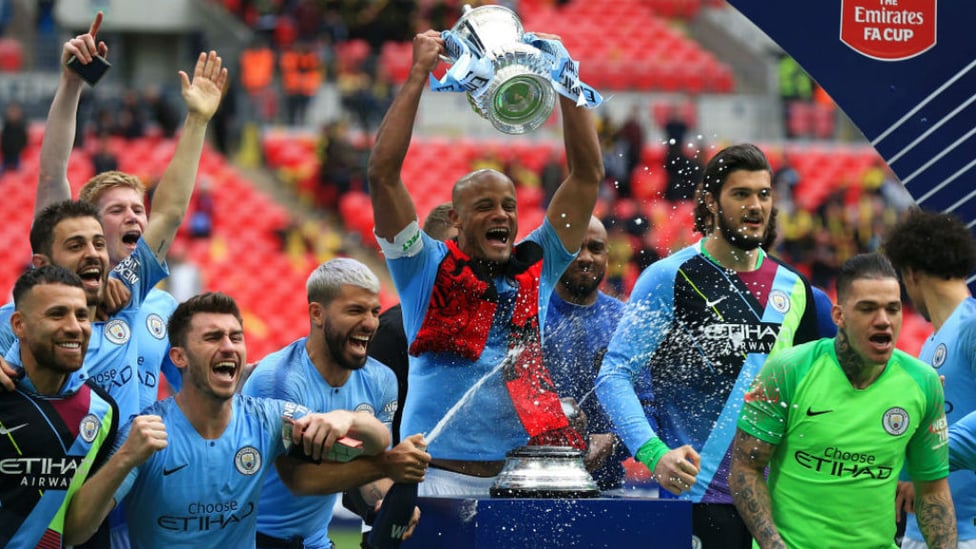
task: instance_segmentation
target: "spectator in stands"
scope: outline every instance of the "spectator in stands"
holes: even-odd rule
[[[378,67],[371,72],[365,67],[361,67],[351,72],[340,74],[338,84],[341,96],[342,106],[355,118],[364,134],[370,134],[378,121],[386,111],[392,99],[393,88],[382,69]]]
[[[600,138],[603,161],[605,168],[605,180],[613,190],[615,199],[630,198],[632,193],[630,185],[631,173],[628,169],[628,144],[619,139],[615,124],[607,114],[602,120]]]
[[[538,189],[540,185],[539,173],[525,165],[522,160],[518,155],[512,155],[506,164],[504,170],[505,175],[514,182],[517,188],[529,188]]]
[[[207,176],[203,176],[199,178],[199,183],[191,212],[189,218],[189,234],[191,238],[208,238],[212,235],[216,207],[215,198],[212,187],[213,183],[211,178]]]
[[[320,146],[319,190],[316,197],[316,202],[318,206],[334,208],[340,198],[352,188],[361,186],[365,151],[354,145],[348,133],[348,125],[343,119],[327,123],[323,128]]]
[[[230,81],[225,88],[222,102],[211,123],[213,127],[213,145],[222,156],[229,157],[239,144],[240,123],[238,119],[238,101],[239,85],[234,81]]]
[[[622,145],[624,164],[629,181],[631,175],[640,163],[644,145],[644,130],[643,125],[640,120],[640,107],[636,104],[631,107],[626,119],[617,131],[614,140]]]
[[[624,480],[624,471],[621,461],[629,456],[613,431],[610,421],[593,393],[595,381],[610,339],[623,312],[624,303],[599,291],[608,263],[608,234],[599,219],[592,217],[578,255],[562,275],[550,300],[545,323],[545,339],[543,345],[543,358],[558,393],[562,398],[572,398],[586,416],[587,451],[583,461],[602,491],[620,488]]]
[[[679,103],[673,103],[668,110],[668,115],[664,124],[663,129],[665,136],[665,140],[668,145],[683,144],[688,130],[688,122],[683,114],[682,107]]]
[[[670,202],[674,202],[691,200],[694,196],[696,187],[701,180],[703,171],[703,167],[698,159],[698,153],[689,153],[683,142],[673,142],[669,141],[664,162],[664,168],[667,175],[667,180],[664,198]]]
[[[787,215],[792,214],[795,208],[795,190],[799,184],[801,179],[799,172],[793,166],[791,160],[791,153],[784,151],[782,155],[782,161],[780,165],[773,173],[773,183],[774,195],[777,209],[781,212]]]
[[[597,380],[596,392],[619,434],[638,462],[644,464],[665,491],[692,501],[693,532],[702,547],[751,547],[752,537],[734,507],[724,471],[731,453],[735,419],[742,405],[741,387],[750,382],[768,356],[794,344],[818,338],[817,317],[812,291],[805,277],[763,251],[772,214],[771,168],[763,152],[752,144],[740,144],[718,151],[705,168],[701,198],[694,214],[695,230],[703,235],[703,239],[657,262],[641,273],[608,349]]]
[[[169,253],[168,263],[170,274],[165,283],[167,292],[171,294],[176,302],[180,303],[198,294],[203,292],[204,286],[203,274],[199,266],[188,257],[185,246],[177,247],[175,242]]]
[[[174,108],[156,85],[152,85],[147,87],[143,93],[143,100],[151,113],[154,121],[165,138],[172,138],[177,132],[179,125],[179,119],[178,114]]]
[[[862,180],[862,185],[865,190],[874,190],[879,193],[887,205],[900,214],[906,211],[915,205],[915,200],[883,160],[879,159],[869,168],[865,171]]]
[[[566,167],[562,160],[560,151],[553,149],[549,154],[546,161],[541,170],[540,179],[544,194],[544,199],[543,206],[547,208],[559,186],[566,176]]]
[[[140,97],[137,91],[133,89],[127,89],[123,92],[121,101],[116,120],[116,130],[117,134],[127,139],[135,139],[144,136],[146,132],[146,120],[143,111]]]
[[[241,53],[239,61],[242,87],[248,99],[248,119],[264,122],[268,122],[274,119],[277,111],[276,95],[273,89],[273,82],[275,66],[275,54],[266,41],[256,37],[252,44]]]
[[[283,87],[286,98],[286,108],[287,124],[295,126],[304,126],[307,120],[306,116],[308,107],[313,97],[317,94],[323,79],[323,67],[317,54],[309,42],[299,41],[290,49],[282,53],[279,61]]]
[[[311,43],[317,40],[322,30],[324,17],[323,8],[325,3],[318,0],[298,0],[293,3],[292,14],[295,24],[298,41]]]
[[[629,288],[626,287],[626,279],[630,265],[635,255],[635,247],[633,241],[633,236],[628,233],[622,220],[614,216],[609,216],[602,221],[608,232],[608,266],[606,276],[606,285],[610,294],[620,299],[628,293]]]
[[[20,105],[15,102],[8,104],[4,114],[2,131],[0,129],[0,156],[2,156],[2,169],[0,173],[19,170],[21,155],[28,143],[27,123]]]
[[[430,432],[431,472],[419,487],[420,495],[455,494],[487,495],[510,450],[527,443],[583,447],[584,440],[569,424],[541,360],[541,331],[552,289],[580,246],[595,204],[603,174],[598,138],[589,112],[563,96],[559,97],[569,175],[555,194],[542,225],[516,246],[518,207],[513,182],[498,171],[483,170],[464,175],[452,190],[452,218],[459,231],[457,241],[437,242],[420,229],[413,200],[401,178],[422,93],[445,48],[440,32],[431,30],[414,36],[412,69],[380,126],[369,162],[368,178],[375,219],[375,232],[400,295],[410,354],[410,385],[403,416],[402,432]],[[472,398],[445,424],[442,434],[430,431],[466,393]],[[468,392],[478,382],[477,391]]]
[[[96,135],[110,135],[112,136],[119,135],[118,124],[115,113],[113,110],[106,106],[99,106],[93,120],[93,130]],[[77,132],[80,135],[84,134],[84,128],[80,123],[80,121],[76,121],[76,125],[82,130]],[[76,140],[76,147],[80,145]],[[82,94],[83,97],[88,94]]]
[[[804,125],[796,125],[790,123],[791,116],[802,116],[807,110],[802,108],[809,105],[813,95],[813,82],[809,76],[791,56],[782,53],[778,62],[779,92],[782,104],[782,112],[786,137],[791,138],[809,136],[809,128],[804,129]],[[801,135],[797,130],[806,132]],[[800,108],[798,112],[797,108],[798,104]]]
[[[93,167],[93,171],[95,175],[106,172],[118,170],[118,159],[111,146],[111,137],[107,134],[100,134],[97,138],[95,149],[92,154],[91,159]]]
[[[367,348],[378,327],[380,281],[364,263],[348,258],[337,258],[319,265],[309,277],[306,285],[310,323],[310,333],[262,359],[243,385],[242,394],[254,397],[279,399],[298,403],[315,412],[355,411],[354,416],[382,422],[388,430],[396,410],[397,386],[394,373],[375,359],[368,357]],[[337,495],[297,497],[274,470],[266,477],[257,510],[257,547],[330,547],[328,529]],[[408,468],[425,466],[430,457],[423,451],[426,445],[421,434],[415,434],[402,441],[380,459],[332,465],[337,476],[341,474],[348,489],[358,489],[369,506],[375,506],[392,484],[390,478],[403,476]]]

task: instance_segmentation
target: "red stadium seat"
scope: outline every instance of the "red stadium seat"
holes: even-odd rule
[[[0,38],[0,71],[5,72],[18,72],[22,69],[23,57],[23,48],[20,42],[15,38]]]

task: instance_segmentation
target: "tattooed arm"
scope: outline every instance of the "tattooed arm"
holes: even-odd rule
[[[914,483],[916,491],[915,510],[919,527],[929,548],[955,548],[957,544],[956,519],[947,477],[938,480],[925,482],[921,481]]]
[[[737,429],[734,444],[728,481],[735,505],[754,538],[763,549],[772,548],[786,548],[773,520],[771,506],[771,499],[764,474],[765,469],[777,446],[765,442]]]

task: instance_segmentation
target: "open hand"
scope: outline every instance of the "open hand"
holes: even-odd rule
[[[222,60],[212,49],[209,53],[201,52],[199,56],[194,70],[192,82],[184,71],[179,72],[181,80],[182,94],[190,115],[206,121],[210,120],[219,106],[227,80],[228,74],[227,69],[222,67]]]

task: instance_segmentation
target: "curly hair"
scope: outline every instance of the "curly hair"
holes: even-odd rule
[[[976,268],[976,240],[962,221],[953,215],[939,212],[932,212],[914,208],[889,230],[883,245],[884,252],[898,271],[909,269],[948,279],[968,277]]]

